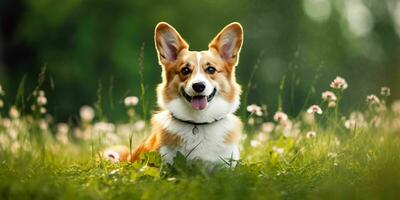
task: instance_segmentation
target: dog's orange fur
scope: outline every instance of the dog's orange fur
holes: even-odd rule
[[[189,67],[193,71],[197,61],[195,51],[189,51],[189,46],[174,28],[165,23],[159,23],[155,29],[155,44],[159,61],[162,66],[162,82],[157,89],[157,96],[162,97],[163,103],[168,103],[179,96],[179,84],[188,82],[192,76],[184,76],[180,73],[182,68]],[[208,51],[201,51],[200,53],[204,62],[200,63],[200,67],[205,68],[210,65],[214,66],[218,72],[214,74],[206,74],[203,69],[198,72],[203,74],[209,79],[218,83],[219,87],[219,94],[223,96],[227,101],[232,102],[236,96],[240,95],[241,91],[241,87],[236,83],[235,74],[235,67],[237,63],[242,42],[242,35],[236,37],[240,39],[237,43],[235,56],[224,58],[221,55],[221,50],[218,44],[222,34],[227,29],[233,29],[235,34],[242,34],[241,30],[241,25],[237,23],[232,23],[221,31],[210,43]],[[163,146],[178,146],[182,141],[177,135],[169,133],[159,124],[152,119],[153,133],[140,144],[133,152],[129,152],[129,148],[123,148],[119,147],[114,150],[120,155],[119,161],[129,161],[133,162],[139,160],[142,153],[157,151]],[[160,46],[162,45],[162,34],[172,34],[171,31],[176,35],[178,44],[176,44],[177,54],[177,58],[174,62],[166,59],[166,54]],[[227,134],[224,141],[227,144],[234,143],[238,143],[240,139],[241,122],[238,119],[236,131]]]

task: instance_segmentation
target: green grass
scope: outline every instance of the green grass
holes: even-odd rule
[[[347,117],[341,115],[337,108],[329,108],[323,103],[324,112],[311,120],[302,113],[297,117],[285,121],[269,123],[275,127],[269,131],[265,129],[265,116],[250,115],[242,118],[249,119],[245,129],[245,136],[241,142],[241,160],[235,168],[226,167],[211,170],[200,162],[187,162],[183,155],[178,155],[173,166],[162,164],[160,156],[155,153],[145,154],[139,163],[112,163],[102,158],[102,150],[110,145],[121,144],[134,147],[151,131],[149,127],[141,127],[140,115],[131,114],[127,124],[106,123],[83,118],[77,125],[67,124],[61,125],[54,122],[44,114],[37,110],[46,106],[33,101],[36,107],[31,114],[19,115],[10,111],[9,117],[0,116],[0,199],[208,199],[396,199],[400,194],[400,101],[390,109],[382,97],[379,103],[370,103],[364,111],[352,114]],[[316,137],[307,137],[309,131],[316,131]],[[44,95],[37,91],[33,96]],[[128,110],[135,109],[129,106]]]
[[[273,132],[270,138],[256,147],[248,146],[248,140],[243,140],[244,148],[240,164],[234,169],[221,169],[210,172],[199,164],[187,165],[178,160],[175,166],[161,166],[156,155],[147,155],[142,163],[128,164],[113,164],[102,159],[98,153],[102,146],[92,141],[71,141],[67,144],[58,143],[48,132],[39,131],[33,132],[34,128],[27,125],[30,121],[26,119],[13,120],[21,131],[18,135],[19,148],[13,149],[12,144],[3,143],[0,154],[0,199],[150,199],[301,199],[305,198],[318,199],[393,199],[400,195],[400,160],[399,156],[400,148],[399,132],[382,129],[365,129],[353,132],[349,131],[337,132],[328,129],[319,131],[315,138],[305,138],[303,132],[295,138],[281,136]],[[284,153],[280,154],[274,151],[273,146],[284,147]],[[7,129],[2,128],[0,134],[7,134]]]

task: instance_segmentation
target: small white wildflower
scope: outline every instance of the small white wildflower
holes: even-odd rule
[[[16,107],[14,106],[12,106],[9,111],[9,114],[10,118],[15,119],[19,118],[20,114]]]
[[[330,87],[336,89],[344,90],[348,88],[348,85],[345,79],[339,76],[338,76],[331,82]]]
[[[19,134],[18,130],[15,128],[10,128],[8,131],[8,133],[12,140],[16,140]]]
[[[125,106],[126,106],[128,107],[137,105],[139,101],[138,97],[134,96],[129,96],[125,98],[124,101]]]
[[[367,103],[370,105],[379,105],[380,103],[380,102],[379,98],[375,95],[371,94],[372,95],[368,95],[366,98]]]
[[[349,119],[344,122],[344,126],[348,129],[354,130],[356,127],[356,121],[353,119]]]
[[[381,95],[387,97],[391,95],[391,92],[389,87],[384,86],[384,87],[381,88]]]
[[[391,107],[393,112],[396,114],[399,114],[400,116],[400,100],[397,100],[393,102]]]
[[[4,102],[1,98],[0,101],[0,109],[4,107]]]
[[[352,112],[348,120],[345,120],[344,125],[347,129],[353,130],[357,129],[364,128],[368,125],[367,124],[364,117],[362,113],[358,112]]]
[[[103,122],[97,122],[99,123],[95,123],[94,128],[95,131],[103,133],[113,133],[115,130],[115,125],[111,123]]]
[[[47,104],[47,98],[44,96],[39,96],[38,95],[37,100],[38,105],[43,106]]]
[[[168,180],[166,181],[170,181],[173,182],[177,180],[175,177],[171,177],[166,179]]]
[[[323,112],[321,108],[317,105],[313,105],[311,106],[307,109],[307,113],[314,114],[316,113],[321,115]]]
[[[42,114],[46,114],[47,110],[46,108],[42,107],[39,109],[39,112]]]
[[[112,162],[113,163],[118,163],[120,161],[120,157],[118,153],[118,152],[111,150],[108,150],[104,151],[103,157],[107,160]]]
[[[140,120],[135,123],[134,124],[134,128],[136,131],[140,131],[144,129],[146,124],[144,120]]]
[[[275,125],[271,122],[265,122],[267,123],[263,123],[261,126],[261,130],[265,133],[271,133],[274,129]]]
[[[7,129],[11,127],[12,123],[11,120],[7,118],[3,118],[0,122],[2,122],[2,124],[6,129],[7,127]]]
[[[314,131],[310,131],[306,133],[306,137],[308,138],[312,138],[316,137],[316,132]]]
[[[252,104],[247,106],[247,111],[253,114],[253,113],[258,116],[262,116],[263,114],[262,108],[259,106],[255,104]]]
[[[284,112],[279,112],[281,111],[277,112],[276,112],[273,118],[275,121],[282,123],[286,122],[288,119],[287,113],[286,115]]]
[[[325,101],[330,102],[335,101],[337,100],[337,96],[332,92],[330,91],[326,91],[322,93],[322,99]]]
[[[257,140],[261,142],[264,142],[268,140],[268,137],[266,133],[262,132],[261,132],[257,134]]]
[[[38,95],[41,96],[45,96],[45,92],[43,90],[39,90]]]
[[[284,152],[284,148],[273,146],[272,149],[273,152],[277,154],[283,154]]]
[[[66,135],[67,135],[69,131],[69,127],[68,124],[64,123],[59,123],[57,126],[57,134]]]
[[[109,132],[105,134],[105,144],[110,145],[114,145],[120,143],[120,137],[117,135],[111,132]]]
[[[119,173],[120,170],[119,169],[115,169],[113,170],[108,174],[110,175],[114,175],[118,173]]]
[[[42,119],[43,120],[41,120],[38,122],[39,126],[40,129],[44,131],[48,130],[48,122],[47,121]]]
[[[82,121],[85,122],[91,122],[93,119],[95,114],[93,108],[89,106],[82,106],[80,110],[80,116]]]
[[[69,131],[65,132],[59,132],[61,131],[57,132],[56,139],[63,144],[67,144],[69,143],[68,132]]]
[[[256,140],[251,140],[250,143],[251,146],[254,147],[258,147],[260,145],[260,141]]]

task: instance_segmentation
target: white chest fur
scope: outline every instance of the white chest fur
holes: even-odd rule
[[[229,144],[225,143],[225,141],[227,134],[235,130],[234,129],[238,127],[237,122],[237,117],[232,114],[228,114],[225,118],[210,124],[201,125],[197,125],[197,130],[195,135],[193,132],[194,125],[179,121],[171,117],[170,113],[166,110],[155,115],[154,118],[159,125],[160,125],[171,134],[175,134],[181,138],[181,142],[178,147],[163,146],[159,149],[164,161],[168,163],[172,163],[175,156],[178,151],[188,158],[188,160],[194,160],[199,159],[203,161],[215,163],[224,163],[239,160],[239,150],[238,145],[233,143]],[[235,165],[235,162],[231,163]]]

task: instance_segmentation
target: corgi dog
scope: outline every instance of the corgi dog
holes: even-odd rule
[[[235,69],[238,64],[243,38],[243,30],[241,25],[235,22],[228,25],[222,29],[208,45],[208,50],[202,51],[191,51],[188,44],[172,26],[164,22],[159,22],[155,28],[154,40],[159,62],[162,68],[162,83],[157,86],[157,101],[160,111],[152,116],[152,134],[145,139],[137,148],[130,152],[128,148],[120,146],[110,148],[103,153],[106,158],[113,161],[128,161],[133,162],[138,160],[141,154],[148,152],[160,152],[163,162],[172,164],[175,156],[179,152],[189,160],[200,160],[208,163],[236,164],[240,156],[239,148],[242,126],[240,119],[233,114],[239,106],[241,91],[241,86],[236,82]]]

